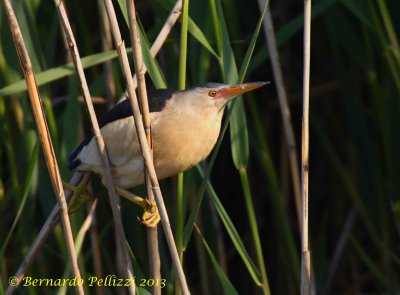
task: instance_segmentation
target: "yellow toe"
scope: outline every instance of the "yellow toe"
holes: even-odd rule
[[[160,216],[155,201],[153,201],[148,203],[148,207],[146,211],[144,213],[141,219],[141,223],[147,227],[152,228],[156,227],[160,220]]]

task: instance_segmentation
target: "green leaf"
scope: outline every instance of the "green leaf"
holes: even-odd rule
[[[141,25],[139,21],[139,30],[140,40],[142,52],[143,61],[153,82],[157,88],[166,88],[166,81],[160,67],[159,66],[156,59],[151,56],[149,42],[146,35],[142,25]],[[118,3],[125,20],[126,25],[128,26],[129,22],[127,9],[125,0],[118,0]]]
[[[296,283],[300,283],[299,274],[300,264],[298,260],[298,252],[290,225],[289,214],[286,210],[284,199],[280,191],[277,171],[271,154],[262,120],[260,115],[260,111],[256,105],[255,100],[250,99],[249,101],[250,113],[256,136],[256,142],[255,146],[259,146],[257,158],[258,158],[265,178],[265,185],[268,191],[268,196],[271,202],[273,223],[279,236],[278,243],[282,243],[282,248],[284,248],[286,259],[288,259],[288,266],[294,276]]]
[[[211,170],[213,166],[223,138],[227,129],[231,114],[233,110],[232,108],[228,108],[227,117],[221,129],[220,136],[216,144],[209,163],[209,167],[205,176],[201,184],[200,189],[196,198],[192,205],[192,210],[189,216],[188,220],[184,229],[184,248],[186,248],[189,242],[195,220],[197,216],[207,184]],[[213,16],[214,26],[215,32],[215,36],[217,43],[218,48],[222,51],[222,44],[221,25],[219,21],[217,21],[218,17],[216,10],[217,10],[215,1],[213,0],[210,3]],[[247,66],[243,71],[243,77],[246,73]],[[253,45],[254,46],[253,42],[249,47],[249,52]],[[245,55],[248,56],[248,60],[250,60],[251,55]],[[233,83],[237,83],[237,79],[233,82]],[[237,76],[237,68],[236,71],[236,78]],[[247,61],[247,58],[244,59]],[[237,100],[241,98],[237,98]]]
[[[220,58],[214,50],[203,33],[197,25],[193,20],[189,18],[188,29],[190,34],[195,38],[214,56],[218,59],[220,59]]]
[[[236,102],[232,106],[232,113],[230,119],[230,130],[231,148],[233,160],[235,165],[236,169],[245,168],[247,165],[249,157],[249,147],[247,127],[246,118],[244,111],[244,107],[242,98],[236,98]]]
[[[355,15],[363,24],[367,26],[374,31],[377,32],[376,27],[374,24],[371,16],[368,9],[367,1],[363,0],[347,0],[345,1],[340,1],[343,6],[345,7]]]
[[[196,39],[214,56],[218,59],[221,59],[218,55],[214,50],[208,41],[204,34],[194,21],[189,17],[188,26],[188,30],[191,35]],[[170,12],[175,4],[169,1],[159,1],[160,5],[164,8],[169,12]]]
[[[139,264],[133,252],[131,247],[128,242],[127,240],[126,243],[126,244],[128,251],[130,257],[133,265],[133,269],[135,270],[135,277],[134,277],[136,284],[136,290],[138,295],[146,295],[151,294],[147,289],[139,286],[141,282],[141,279],[146,279],[146,277],[143,272],[142,268]]]
[[[238,70],[236,64],[234,54],[231,45],[227,28],[221,3],[220,1],[216,1],[217,7],[219,26],[221,36],[222,54],[222,69],[225,83],[232,84],[237,83],[239,78],[238,74]]]
[[[143,60],[145,64],[149,74],[156,88],[167,88],[167,85],[166,80],[162,71],[156,59],[151,56],[149,42],[144,31],[142,26],[140,24],[139,29],[141,44]]]
[[[263,20],[267,11],[268,3],[270,1],[266,1],[266,3],[263,10],[251,39],[251,41],[247,50],[243,61],[242,64],[239,75],[239,83],[243,83],[244,79],[245,76],[249,66],[251,58],[252,58],[257,39],[259,35]]]
[[[235,294],[239,294],[224,272],[223,271],[216,258],[200,231],[196,225],[196,229],[199,235],[210,258],[216,272],[221,284],[224,294],[228,294],[231,295]]]
[[[128,27],[129,21],[128,14],[127,10],[126,1],[124,0],[118,0],[118,3],[121,11],[124,17],[125,23]]]
[[[234,163],[237,169],[247,166],[249,156],[248,137],[246,119],[242,98],[238,97],[228,108],[232,108],[232,112],[230,118],[230,132],[232,155]],[[239,79],[238,72],[226,25],[220,0],[217,3],[217,7],[219,23],[219,27],[221,31],[222,59],[222,69],[225,82],[229,84],[237,83]]]
[[[246,121],[246,117],[244,111],[243,101],[241,97],[237,98],[232,111],[230,126],[230,131],[232,147],[232,153],[235,165],[237,169],[246,168],[249,156],[249,148],[247,126]],[[246,73],[252,56],[254,51],[255,46],[265,14],[267,10],[267,2],[260,17],[248,48],[240,71],[239,78],[239,83],[243,82],[245,74]],[[227,42],[223,38],[223,43]]]
[[[32,151],[30,160],[27,169],[27,173],[24,184],[22,190],[22,195],[21,202],[18,209],[16,216],[11,227],[8,231],[8,233],[1,247],[0,252],[0,262],[2,258],[5,250],[12,236],[24,209],[29,193],[34,176],[35,169],[38,159],[39,144],[39,140],[37,140]]]
[[[293,37],[303,29],[303,13],[301,13],[279,29],[276,34],[276,42],[278,47],[286,43]],[[313,5],[312,14],[312,20],[318,16],[324,13],[334,5],[340,2],[336,0],[322,0],[317,2]],[[267,60],[269,55],[266,43],[259,50],[257,54],[254,57],[253,61],[250,66],[248,72],[251,73]]]
[[[57,80],[71,75],[75,73],[74,67],[72,63],[67,63],[67,64],[41,72],[35,75],[38,86],[41,86],[46,84]],[[83,68],[85,69],[102,63],[116,58],[118,57],[117,51],[113,50],[87,56],[81,59]],[[0,96],[5,96],[15,94],[26,90],[26,84],[24,79],[22,79],[0,89]],[[130,53],[132,49],[127,49],[127,52]]]
[[[249,273],[257,285],[261,285],[260,274],[254,263],[250,257],[242,241],[238,232],[233,224],[233,223],[218,197],[211,184],[208,180],[207,183],[207,191],[216,209],[218,214],[222,221],[226,230],[232,241],[236,249],[241,257],[247,268]],[[200,176],[204,178],[204,172],[200,166],[196,166]]]

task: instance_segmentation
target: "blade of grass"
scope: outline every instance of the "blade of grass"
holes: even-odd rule
[[[232,155],[235,166],[241,177],[243,192],[253,240],[256,250],[258,266],[261,272],[262,286],[264,294],[270,294],[268,279],[262,249],[259,233],[254,206],[252,200],[252,196],[246,169],[249,156],[249,148],[247,128],[246,118],[242,98],[237,98],[232,107],[232,114],[230,118],[230,129],[231,147]],[[223,75],[228,83],[234,83],[243,79],[243,77],[239,77],[233,51],[232,49],[226,24],[220,0],[217,3],[218,17],[220,22],[219,27],[221,30],[222,53],[223,59],[222,69]],[[267,4],[266,4],[257,25],[243,63],[242,76],[246,72],[261,26],[262,20],[266,12]]]
[[[369,11],[371,15],[380,38],[380,41],[384,51],[388,66],[392,73],[392,77],[395,81],[395,86],[400,94],[400,74],[396,66],[396,62],[392,53],[392,49],[390,44],[385,36],[385,25],[381,23],[381,20],[378,15],[379,8],[377,8],[373,1],[368,1]],[[398,61],[397,64],[400,64]]]
[[[3,0],[3,4],[6,11],[13,37],[14,42],[26,81],[32,106],[44,153],[48,170],[56,197],[60,208],[60,214],[62,219],[65,241],[67,245],[69,257],[73,268],[74,274],[80,282],[81,277],[77,260],[77,256],[74,247],[74,241],[64,192],[61,177],[50,136],[48,127],[44,113],[30,58],[25,45],[24,40],[11,4],[8,0]],[[76,286],[76,291],[79,295],[84,293],[82,286]]]
[[[198,234],[201,238],[201,239],[213,265],[219,279],[224,292],[224,294],[230,294],[228,295],[235,294],[239,294],[236,290],[233,285],[223,271],[216,258],[200,231],[198,227],[195,224],[195,228]]]
[[[142,26],[139,26],[140,30],[139,29],[143,56],[143,59],[146,67],[151,78],[157,89],[158,88],[167,88],[167,83],[164,75],[162,71],[160,66],[158,65],[157,61],[152,55],[150,51],[149,41],[147,39]]]
[[[285,206],[279,188],[278,179],[265,133],[265,131],[260,118],[259,110],[254,101],[250,98],[249,103],[253,123],[255,124],[255,129],[260,147],[260,163],[266,178],[267,188],[272,199],[273,209],[277,231],[281,237],[285,246],[285,253],[288,253],[290,262],[289,270],[293,273],[295,283],[298,284],[300,280],[299,277],[299,271],[300,267],[298,259],[298,255],[296,250],[296,246],[289,222],[288,216],[284,206]]]
[[[388,63],[390,70],[391,68],[392,75],[395,80],[398,91],[400,94],[400,51],[399,42],[397,38],[396,31],[394,27],[385,1],[376,1],[381,16],[388,40],[388,44],[384,44],[386,51],[386,56]]]
[[[187,37],[188,30],[189,8],[189,0],[183,0],[183,9],[181,25],[180,45],[179,64],[179,90],[185,90],[186,86],[187,50],[188,35]],[[183,220],[184,216],[183,207],[183,190],[184,174],[180,172],[177,179],[177,214],[176,223],[177,243],[178,253],[182,262],[183,256],[183,246],[182,242],[183,236]]]
[[[398,66],[400,66],[400,49],[399,42],[397,38],[396,30],[395,29],[388,9],[386,3],[386,1],[376,1],[377,4],[381,15],[388,39],[390,44],[391,50],[397,62]]]
[[[58,215],[56,213],[53,209],[53,212],[43,227],[40,233],[31,247],[21,266],[18,270],[16,274],[19,278],[23,277],[26,269],[33,259],[40,248],[43,242],[46,238],[48,234],[57,222],[56,216]],[[168,27],[172,26],[174,21],[170,19],[168,21],[168,25],[164,26],[163,30],[168,32]],[[81,175],[75,175],[72,179],[72,185],[76,179],[80,179]],[[170,14],[174,17],[178,14],[174,12]],[[90,56],[87,58],[91,58],[95,57],[94,61],[97,59],[96,55],[94,56]],[[73,71],[71,66],[71,68],[71,74]],[[163,39],[162,35],[160,39]],[[154,43],[153,49],[155,45]]]
[[[36,144],[35,144],[31,154],[31,159],[29,162],[27,169],[27,174],[22,189],[22,193],[21,202],[19,206],[18,210],[12,225],[8,232],[8,233],[1,247],[0,252],[0,262],[4,255],[4,253],[12,235],[13,235],[14,231],[23,211],[24,210],[31,184],[34,174],[34,170],[38,158],[39,144],[38,140]]]
[[[228,214],[224,208],[212,186],[210,182],[207,179],[206,184],[207,191],[216,209],[218,214],[222,221],[236,249],[241,257],[247,268],[249,273],[256,284],[260,286],[262,285],[260,277],[261,277],[260,273],[257,269],[255,265],[249,255],[242,241],[240,236]],[[198,164],[196,167],[198,172],[203,179],[205,179],[205,174],[202,168]]]
[[[75,73],[74,67],[72,62],[61,66],[51,69],[40,72],[35,75],[38,87],[57,80],[71,75]],[[119,57],[116,50],[94,54],[81,58],[83,68],[85,69]],[[7,96],[25,91],[27,90],[26,85],[23,79],[15,82],[11,84],[0,89],[0,96]],[[127,52],[130,54],[132,49],[127,49]]]
[[[148,71],[151,78],[157,88],[166,88],[166,81],[163,75],[155,57],[156,53],[154,54],[151,53],[151,49],[149,47],[149,42],[145,33],[144,29],[141,25],[139,26],[140,42],[144,65],[143,69],[144,75]],[[124,17],[126,24],[129,24],[128,13],[127,8],[125,4],[125,0],[118,0],[119,7]],[[134,77],[134,84],[136,88],[137,81],[136,74]]]
[[[140,25],[139,27],[140,41],[143,59],[144,65],[143,69],[144,75],[148,71],[151,78],[153,82],[157,88],[166,88],[166,80],[154,56],[158,53],[158,50],[154,50],[152,54],[152,50],[155,45],[154,44],[150,50],[149,46],[149,42],[142,26]],[[123,0],[118,0],[119,6],[124,16],[126,22],[128,25],[128,15],[126,6]],[[137,79],[134,75],[134,85],[136,88]]]
[[[183,244],[185,250],[189,243],[196,218],[199,211],[206,188],[208,179],[210,178],[210,174],[213,167],[219,150],[222,142],[223,137],[227,129],[229,121],[228,119],[231,112],[228,110],[227,118],[224,123],[222,128],[218,139],[213,152],[210,159],[207,170],[203,178],[200,188],[196,197],[191,207],[192,209],[189,216],[184,229],[183,240]],[[198,164],[196,167],[199,168]]]
[[[26,271],[27,269],[32,263],[50,233],[58,223],[60,216],[60,209],[57,203],[51,212],[34,241],[27,252],[24,258],[16,272],[14,276],[20,281],[25,277]],[[81,181],[82,177],[82,173],[76,172],[69,182],[70,185],[77,185]],[[8,286],[6,292],[10,292],[11,295],[15,290],[12,286]],[[65,191],[65,195],[67,200],[69,199],[72,194],[70,191]]]
[[[6,112],[6,105],[5,101],[1,97],[0,102],[0,140],[4,143],[3,152],[7,159],[7,167],[10,174],[12,188],[16,194],[19,194],[20,188],[20,181],[18,176],[17,165],[17,156],[12,144],[9,139],[11,138],[11,132],[10,127],[12,124],[9,117],[9,113],[10,109],[8,108]]]
[[[179,66],[179,77],[178,75],[179,82],[178,86],[179,90],[185,90],[186,86],[187,55],[188,31],[189,9],[189,0],[183,0],[183,9],[181,25],[180,43]],[[183,198],[184,178],[184,173],[182,172],[177,175],[177,183],[176,212],[176,240],[178,253],[181,263],[183,263],[183,232],[184,208],[183,206],[184,202]],[[178,280],[174,283],[178,286]]]
[[[113,182],[110,164],[106,151],[105,143],[101,133],[94,109],[93,104],[84,72],[82,66],[76,42],[62,1],[54,0],[63,30],[66,43],[69,47],[71,56],[77,73],[79,83],[88,112],[96,143],[103,167],[105,181],[111,207],[117,240],[117,249],[120,253],[122,258],[122,268],[124,277],[133,280],[133,269],[125,243],[126,238],[120,209],[120,200]],[[128,286],[128,290],[130,294],[135,294],[135,290],[134,286]]]
[[[233,109],[229,107],[225,121],[221,130],[219,138],[216,144],[210,160],[207,171],[203,180],[200,187],[197,197],[192,205],[192,209],[185,227],[184,232],[184,248],[185,250],[189,242],[194,222],[198,213],[206,187],[206,183],[208,179],[213,166],[222,141],[222,139],[227,129],[229,122]],[[242,75],[238,81],[243,81],[243,79],[246,74],[246,70],[251,59],[257,37],[259,32],[260,26],[257,26],[257,29],[254,33],[243,63],[243,67],[241,71]],[[215,1],[210,1],[214,23],[218,49],[222,51],[222,39],[219,28],[220,26],[219,22],[214,19],[218,18],[216,5]],[[263,15],[262,15],[259,21],[261,23]],[[237,70],[236,75],[237,77]]]
[[[203,45],[212,55],[218,59],[220,58],[216,52],[214,50],[210,44],[207,38],[201,30],[193,20],[189,17],[188,22],[188,31],[193,37],[199,41],[199,43]],[[172,5],[174,4],[170,1],[159,1],[160,5],[166,9],[168,11],[169,11],[173,10]]]
[[[261,273],[263,293],[266,294],[271,294],[270,289],[264,258],[257,222],[256,214],[254,209],[253,198],[251,191],[250,184],[248,178],[247,169],[242,167],[239,170],[242,186],[247,212],[249,219],[250,227],[254,243],[257,256],[257,262]]]
[[[143,271],[136,258],[133,252],[131,247],[127,241],[126,242],[126,243],[130,257],[133,263],[134,267],[136,271],[136,275],[135,280],[136,284],[139,282],[141,282],[141,279],[146,279],[146,277],[143,272]],[[136,287],[137,294],[140,295],[149,295],[151,294],[147,289],[140,287]]]
[[[345,7],[355,15],[362,23],[375,32],[380,33],[375,26],[371,16],[369,12],[368,5],[367,1],[359,0],[350,0],[346,1],[340,1],[343,6]]]

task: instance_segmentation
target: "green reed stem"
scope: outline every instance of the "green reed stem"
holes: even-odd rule
[[[254,207],[253,200],[247,172],[247,168],[242,167],[239,170],[243,190],[244,198],[249,219],[250,227],[256,250],[257,260],[261,275],[263,294],[270,294],[270,290],[263,254],[260,238]]]
[[[187,49],[188,29],[188,25],[189,17],[188,12],[189,4],[189,0],[183,0],[183,10],[182,17],[181,34],[180,45],[179,68],[179,90],[184,90],[186,87]],[[177,201],[176,232],[176,244],[179,257],[180,261],[183,262],[183,221],[184,217],[183,198],[183,193],[184,173],[179,173],[177,177]],[[176,280],[176,287],[180,283]],[[180,290],[177,287],[176,290]]]

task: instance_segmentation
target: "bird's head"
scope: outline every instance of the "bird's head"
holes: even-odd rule
[[[239,96],[245,93],[253,90],[268,84],[268,82],[251,82],[249,83],[237,84],[231,85],[216,83],[208,83],[192,88],[182,91],[178,97],[181,99],[182,104],[197,111],[200,109],[213,109],[219,111],[223,110],[227,103]]]

